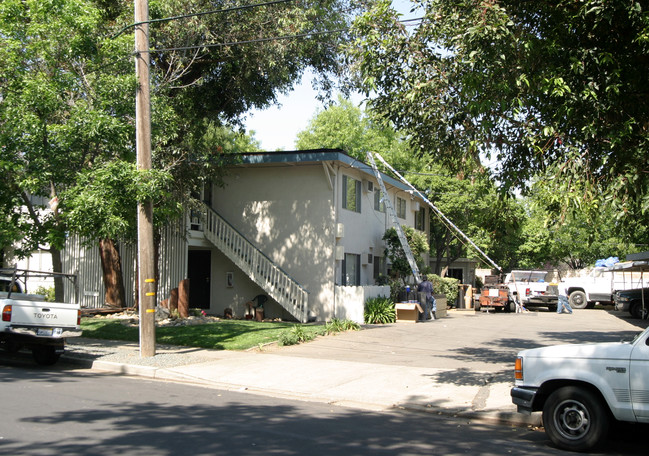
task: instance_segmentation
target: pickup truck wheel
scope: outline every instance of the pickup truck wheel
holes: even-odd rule
[[[607,410],[600,399],[590,391],[578,387],[568,386],[557,390],[550,395],[543,409],[543,423],[547,435],[554,444],[563,449],[574,451],[584,451],[595,447],[601,444],[607,436],[609,417]]]
[[[642,303],[639,301],[632,301],[629,307],[629,311],[632,317],[634,318],[641,319],[642,317]],[[647,305],[649,308],[649,302]]]
[[[586,299],[586,294],[582,291],[573,291],[569,297],[569,302],[570,306],[574,309],[584,309],[587,307],[588,303]]]
[[[36,346],[32,348],[32,354],[34,359],[37,364],[45,366],[49,366],[54,364],[60,359],[60,354],[56,353],[54,346],[47,346]]]

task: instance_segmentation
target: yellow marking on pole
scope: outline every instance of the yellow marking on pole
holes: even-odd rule
[[[150,292],[146,293],[146,296],[155,296],[156,293],[154,292]]]
[[[148,283],[154,283],[155,281],[155,279],[145,279],[145,282]]]
[[[155,313],[155,309],[146,309],[146,313]]]

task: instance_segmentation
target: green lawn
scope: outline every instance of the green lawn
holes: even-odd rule
[[[311,339],[315,336],[332,332],[331,325],[307,325],[284,322],[259,322],[243,320],[223,320],[216,322],[192,326],[162,327],[156,328],[156,343],[196,347],[221,350],[243,350],[271,342],[291,340],[287,335],[300,338],[296,343]],[[139,338],[138,328],[124,325],[120,319],[83,318],[81,325],[83,332],[83,337],[137,342]]]

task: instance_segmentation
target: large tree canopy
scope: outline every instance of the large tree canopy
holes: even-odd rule
[[[545,2],[502,0],[413,0],[413,15],[422,18],[417,21],[401,22],[387,0],[371,2],[371,9],[355,22],[355,43],[349,48],[357,84],[371,99],[371,109],[407,133],[419,152],[429,154],[457,168],[475,165],[483,156],[500,161],[497,176],[505,189],[526,187],[533,176],[549,171],[561,177],[556,180],[561,208],[580,205],[597,209],[604,204],[612,204],[615,215],[628,221],[647,220],[649,205],[649,157],[648,150],[649,88],[649,15],[646,2],[593,0]]]
[[[112,180],[111,190],[103,193],[86,185],[95,172],[99,182],[107,169],[117,169],[112,161],[121,161],[124,172],[135,159],[134,110],[135,80],[133,58],[133,4],[116,0],[4,0],[0,5],[0,35],[3,41],[0,51],[0,164],[7,178],[1,187],[0,203],[8,209],[5,214],[20,214],[1,221],[11,229],[3,230],[3,247],[23,236],[25,254],[40,244],[61,245],[66,218],[35,210],[26,226],[33,235],[16,228],[25,215],[21,208],[32,196],[59,197],[58,212],[75,211],[74,202],[88,201],[100,194],[109,207],[121,207],[103,221],[100,210],[92,217],[74,217],[73,227],[87,235],[128,234],[126,221],[115,214],[130,214],[126,207],[135,207],[136,193],[128,191],[137,173],[123,172],[124,181]],[[314,68],[326,85],[328,76],[340,72],[336,42],[341,39],[339,31],[346,28],[349,3],[345,0],[321,0],[279,3],[233,9],[233,2],[200,0],[150,1],[150,16],[154,21],[150,26],[154,167],[167,173],[167,188],[158,195],[167,200],[170,191],[181,199],[208,179],[219,179],[221,155],[258,147],[252,140],[228,133],[224,125],[238,122],[248,109],[273,104],[278,93],[288,91],[308,66]],[[116,228],[103,226],[100,232],[92,228],[114,223]],[[123,182],[123,192],[113,188]]]
[[[391,127],[376,122],[361,109],[341,98],[338,103],[316,113],[305,130],[298,132],[297,147],[302,148],[342,148],[358,160],[365,161],[367,151],[377,152],[418,188],[422,190],[430,201],[497,263],[503,267],[508,267],[515,261],[514,254],[518,245],[520,220],[517,216],[515,202],[510,200],[499,201],[494,185],[489,176],[484,173],[468,176],[462,173],[453,174],[446,168],[436,163],[428,157],[418,157],[412,150],[404,136]],[[429,222],[424,222],[424,228],[430,232],[430,254],[436,260],[434,273],[440,274],[444,268],[460,257],[479,255],[459,236],[454,228],[449,226],[431,210]]]
[[[0,5],[0,167],[5,176],[0,188],[0,206],[4,211],[0,249],[19,243],[17,253],[26,255],[39,246],[51,246],[55,270],[60,271],[60,249],[69,229],[91,237],[128,236],[135,220],[137,198],[145,195],[154,200],[165,216],[209,178],[218,182],[223,154],[256,147],[252,140],[226,132],[252,107],[262,107],[274,103],[278,93],[289,91],[307,67],[312,67],[326,87],[328,76],[340,72],[337,43],[347,25],[348,0],[267,2],[265,6],[251,4],[234,9],[230,0],[150,0],[150,17],[158,21],[150,23],[153,173],[143,177],[132,168],[135,157],[134,122],[136,80],[133,59],[133,3],[116,0],[3,0]],[[53,200],[52,211],[43,211],[47,200]]]

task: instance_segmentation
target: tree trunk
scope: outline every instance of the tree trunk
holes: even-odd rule
[[[51,246],[49,250],[52,258],[52,271],[55,272],[62,273],[62,263],[61,250]],[[55,301],[60,303],[64,302],[64,280],[62,276],[54,276],[55,294]]]
[[[125,299],[125,291],[124,287],[120,256],[113,240],[109,239],[103,239],[99,241],[99,245],[105,293],[105,302],[108,306],[113,307],[122,308],[126,306]]]

